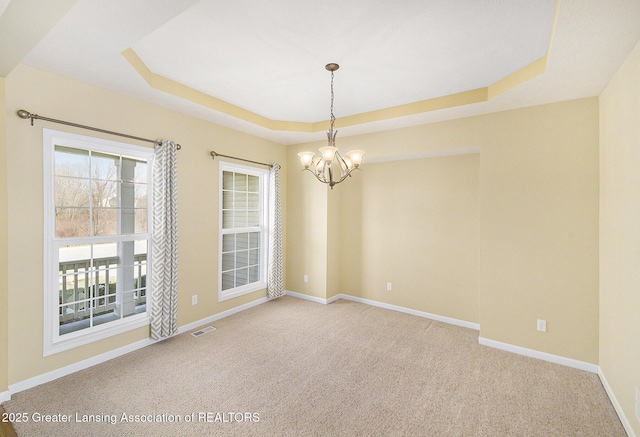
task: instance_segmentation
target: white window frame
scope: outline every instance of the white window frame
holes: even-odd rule
[[[152,242],[150,231],[152,220],[153,189],[151,185],[154,149],[113,141],[48,129],[43,129],[44,244],[44,297],[43,356],[54,354],[116,335],[150,324],[151,292],[152,277],[151,266]],[[68,333],[61,336],[59,332],[59,283],[59,252],[58,248],[64,240],[55,238],[54,159],[54,146],[61,146],[126,156],[147,161],[148,201],[148,228],[146,234],[136,234],[136,240],[147,240],[147,274],[146,283],[147,311],[132,315],[122,319]],[[101,237],[87,237],[93,243],[122,241],[119,235]],[[74,239],[73,243],[84,239]]]
[[[219,230],[218,239],[219,243],[218,252],[218,301],[220,302],[267,288],[268,239],[269,226],[268,222],[269,188],[269,170],[229,162],[220,160],[218,163],[219,181],[218,198],[219,196],[219,204],[218,208],[219,212]],[[222,269],[223,235],[227,233],[237,233],[255,231],[255,228],[243,228],[223,229],[223,173],[227,171],[255,176],[259,178],[260,208],[259,214],[261,222],[260,229],[261,233],[260,237],[260,281],[222,291]]]

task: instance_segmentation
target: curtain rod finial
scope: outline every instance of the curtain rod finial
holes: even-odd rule
[[[31,113],[27,111],[22,109],[17,111],[17,115],[21,118],[23,119],[27,119],[31,117]]]

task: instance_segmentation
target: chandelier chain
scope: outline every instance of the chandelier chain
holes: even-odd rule
[[[331,93],[330,114],[330,130],[332,133],[334,129],[335,117],[333,112],[334,104],[334,71],[331,71]]]

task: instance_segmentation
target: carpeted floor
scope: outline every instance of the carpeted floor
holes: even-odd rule
[[[285,296],[214,323],[216,330],[199,337],[184,334],[18,394],[3,406],[9,412],[27,413],[31,421],[14,424],[18,436],[381,436],[626,436],[623,428],[597,376],[590,373],[481,346],[476,331],[343,300],[325,306]],[[71,420],[67,423],[43,422],[48,414],[50,419]]]
[[[0,437],[17,437],[9,419],[9,416],[6,417],[4,409],[0,405]]]

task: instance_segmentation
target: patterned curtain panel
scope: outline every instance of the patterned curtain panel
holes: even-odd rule
[[[280,169],[280,165],[276,163],[272,167],[270,171],[269,210],[269,242],[268,265],[268,280],[267,297],[270,299],[275,299],[284,295],[283,243],[282,242],[282,222],[280,192],[280,178],[279,173]]]
[[[177,257],[178,253],[177,228],[177,161],[176,144],[171,141],[163,140],[161,144],[156,147],[153,172],[153,182],[154,192],[153,196],[152,253],[152,291],[153,295],[151,301],[151,337],[156,340],[169,337],[177,333]]]

